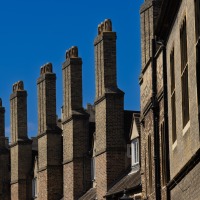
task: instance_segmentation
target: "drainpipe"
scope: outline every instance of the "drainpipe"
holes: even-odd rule
[[[159,110],[157,98],[157,80],[156,61],[155,57],[156,51],[156,42],[154,38],[152,40],[152,102],[153,120],[154,138],[154,154],[155,172],[155,188],[156,200],[161,200],[161,192],[160,173],[160,151],[159,134],[159,121],[158,123],[159,117],[158,112]]]
[[[166,155],[166,184],[169,183],[170,179],[170,167],[169,150],[169,136],[168,119],[168,100],[167,83],[167,70],[166,53],[166,47],[163,42],[158,42],[156,43],[161,43],[163,52],[163,88],[164,106],[164,122],[165,128],[164,126],[165,132],[165,139]],[[171,200],[169,188],[167,186],[167,200]]]

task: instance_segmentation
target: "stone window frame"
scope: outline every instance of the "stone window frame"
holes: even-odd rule
[[[180,30],[180,44],[181,62],[181,81],[182,99],[182,120],[183,130],[183,134],[188,130],[189,126],[188,126],[190,121],[189,106],[189,90],[188,71],[188,61],[187,42],[187,27],[186,16],[185,16],[182,22]]]
[[[170,67],[171,83],[171,112],[172,118],[171,116],[172,132],[172,144],[174,144],[175,143],[177,139],[176,126],[176,92],[175,87],[176,89],[175,84],[176,86],[175,79],[175,59],[174,61],[175,57],[175,52],[174,47],[173,47],[170,54]]]
[[[139,138],[136,138],[132,140],[131,143],[131,166],[134,167],[134,166],[139,164],[140,159],[140,155],[139,152],[140,154],[139,143]]]

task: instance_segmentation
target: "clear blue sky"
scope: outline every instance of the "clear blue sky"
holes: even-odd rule
[[[12,92],[12,84],[19,80],[23,80],[26,89],[28,93],[28,120],[29,136],[33,136],[37,134],[37,92],[36,81],[39,76],[40,67],[47,62],[52,62],[54,71],[57,75],[57,112],[60,117],[60,109],[62,105],[62,73],[61,66],[65,59],[65,51],[72,46],[78,46],[79,50],[79,55],[83,60],[83,96],[84,108],[87,103],[93,103],[95,94],[94,51],[93,43],[97,33],[97,28],[98,24],[108,18],[112,20],[113,26],[113,30],[117,32],[117,62],[118,84],[119,88],[125,92],[125,109],[134,110],[139,110],[139,85],[138,80],[140,72],[141,59],[140,44],[140,26],[139,9],[144,0],[103,0],[99,1],[93,0],[75,0],[12,0],[0,1],[0,67],[1,71],[0,86],[0,96],[6,109],[6,135],[9,136],[10,116],[10,106],[9,97]]]

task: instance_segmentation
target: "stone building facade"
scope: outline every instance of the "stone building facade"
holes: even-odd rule
[[[141,145],[142,149],[141,154],[141,160],[142,191],[144,199],[170,199],[174,200],[179,199],[191,199],[198,200],[200,197],[200,177],[199,158],[200,154],[199,129],[199,64],[200,56],[199,52],[200,26],[200,4],[199,0],[179,0],[175,1],[171,0],[146,0],[141,8],[141,36],[142,58],[142,68],[140,80],[141,90]]]
[[[116,52],[116,33],[112,29],[112,24],[111,20],[106,20],[98,26],[98,33],[94,42],[95,56],[96,94],[94,105],[88,104],[86,109],[83,108],[82,101],[82,60],[79,56],[77,47],[71,47],[66,53],[66,59],[62,65],[63,85],[63,102],[61,119],[58,119],[56,113],[56,75],[53,71],[53,67],[50,62],[41,67],[39,77],[37,80],[38,122],[38,128],[37,137],[29,139],[27,127],[27,93],[22,80],[13,85],[13,92],[10,97],[11,119],[11,142],[10,146],[6,145],[4,118],[4,109],[0,101],[0,162],[0,182],[0,199],[5,200],[29,200],[33,199],[42,200],[72,200],[117,199],[128,196],[134,198],[141,199],[140,157],[139,155],[140,149],[139,141],[140,137],[140,111],[124,111],[124,92],[119,89],[117,85]]]

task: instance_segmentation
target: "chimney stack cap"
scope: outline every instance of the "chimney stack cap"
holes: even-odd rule
[[[24,89],[24,85],[23,81],[19,81],[13,84],[13,92],[19,91],[23,91]]]
[[[110,19],[105,19],[103,23],[102,21],[102,23],[98,25],[98,35],[100,35],[104,32],[112,32],[112,23]]]
[[[52,63],[48,62],[50,63],[47,63],[41,67],[40,72],[41,76],[43,74],[49,73],[52,73]]]
[[[72,46],[71,48],[66,51],[66,58],[67,60],[71,58],[78,58],[78,47],[76,46]]]

